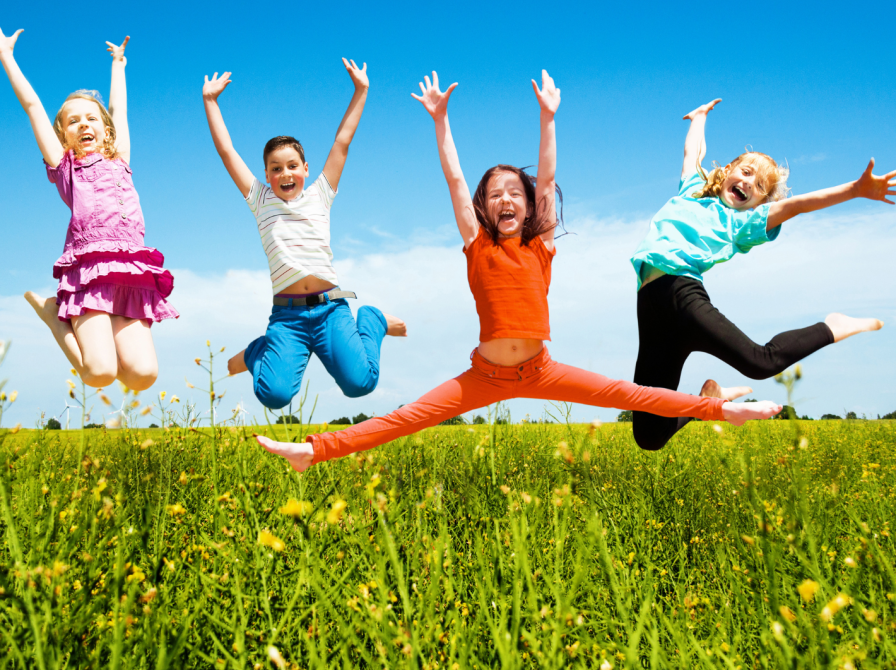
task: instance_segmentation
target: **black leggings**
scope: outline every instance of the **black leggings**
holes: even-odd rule
[[[780,333],[764,346],[755,343],[713,306],[702,283],[690,278],[665,275],[644,286],[638,293],[639,350],[634,379],[635,384],[677,390],[684,364],[691,353],[697,351],[707,353],[723,361],[751,379],[768,379],[835,340],[830,328],[823,322],[804,328]],[[647,450],[659,450],[691,419],[687,418],[667,418],[635,410],[633,417],[634,438],[640,447]]]

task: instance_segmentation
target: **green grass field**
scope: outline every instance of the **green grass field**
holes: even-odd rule
[[[84,431],[45,431],[0,432],[0,668],[175,668],[372,667],[467,668],[566,667],[871,668],[896,666],[896,575],[891,524],[896,523],[896,422],[765,422],[741,428],[693,423],[661,453],[641,453],[631,437],[630,423],[600,426],[516,425],[435,428],[367,453],[314,467],[301,476],[259,448],[244,429]]]

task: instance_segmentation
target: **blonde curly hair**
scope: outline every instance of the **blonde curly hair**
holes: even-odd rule
[[[759,152],[747,151],[736,158],[724,167],[713,161],[713,169],[707,174],[703,168],[698,164],[697,168],[700,175],[706,182],[703,188],[690,194],[692,198],[719,197],[724,182],[727,177],[729,170],[741,165],[748,165],[756,171],[757,177],[756,184],[758,189],[765,197],[765,202],[774,202],[786,198],[792,190],[786,185],[790,169],[786,166],[780,166],[769,156]]]
[[[82,158],[85,154],[80,144],[68,145],[66,140],[63,114],[67,103],[74,99],[85,99],[96,103],[100,111],[100,116],[106,129],[106,133],[102,144],[101,153],[109,160],[119,157],[115,142],[116,134],[114,123],[110,114],[102,101],[101,95],[97,90],[80,89],[68,95],[65,101],[59,110],[54,120],[53,127],[65,151],[72,150],[77,158]]]

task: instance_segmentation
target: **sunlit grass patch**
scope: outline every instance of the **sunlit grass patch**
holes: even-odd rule
[[[627,425],[558,426],[544,424],[438,427],[355,456],[315,466],[302,476],[254,444],[250,429],[89,430],[81,450],[81,431],[27,431],[0,434],[0,635],[0,667],[271,667],[281,659],[285,667],[779,667],[876,667],[896,663],[896,593],[891,526],[896,515],[896,426],[889,422],[804,422],[797,434],[790,422],[761,422],[742,428],[692,423],[661,453],[640,452]],[[263,428],[285,440],[290,425]]]

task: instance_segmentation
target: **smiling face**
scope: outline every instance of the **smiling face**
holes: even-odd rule
[[[265,172],[266,179],[277,197],[288,201],[296,198],[303,192],[305,180],[308,176],[308,164],[303,161],[298,151],[293,146],[283,146],[272,151],[268,154]]]
[[[726,167],[726,176],[722,184],[719,196],[726,205],[736,210],[742,211],[755,208],[768,200],[768,190],[754,164],[744,161]]]
[[[64,137],[64,146],[72,148],[77,148],[84,154],[101,152],[106,138],[110,129],[105,125],[100,107],[95,101],[82,98],[73,98],[65,103],[60,113],[61,126]]]
[[[488,213],[493,221],[497,223],[499,233],[505,237],[515,237],[521,235],[525,220],[531,213],[531,209],[522,180],[517,174],[508,172],[497,172],[490,178],[486,192]]]

